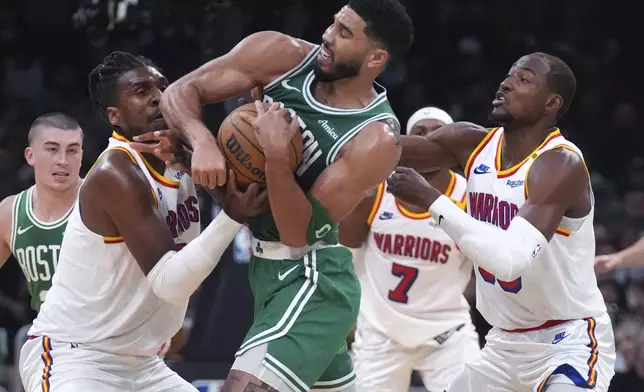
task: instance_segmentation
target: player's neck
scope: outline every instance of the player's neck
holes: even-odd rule
[[[441,191],[444,195],[448,189],[451,179],[451,175],[450,170],[446,169],[442,169],[437,172],[430,175],[424,176],[431,186]],[[397,201],[408,210],[415,213],[419,213],[426,212],[426,210],[404,202],[399,200]]]
[[[325,105],[340,109],[360,109],[366,107],[376,98],[377,94],[373,87],[373,80],[357,77],[346,78],[330,82],[315,82],[312,93],[315,99],[319,102]]]
[[[530,126],[512,127],[504,127],[503,137],[501,149],[501,169],[506,169],[512,167],[520,162],[534,151],[545,139],[551,133],[552,128],[539,123]]]
[[[143,156],[156,172],[162,175],[164,174],[166,167],[165,162],[159,159],[153,155],[151,154],[146,153],[142,153]]]
[[[82,181],[79,176],[76,184],[65,191],[55,191],[50,188],[36,184],[33,194],[32,207],[34,213],[38,219],[44,222],[52,222],[58,220],[70,210],[76,201],[79,187]]]

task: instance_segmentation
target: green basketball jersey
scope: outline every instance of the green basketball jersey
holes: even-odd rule
[[[397,120],[388,101],[385,88],[374,82],[374,87],[378,95],[367,107],[360,109],[337,109],[317,102],[312,93],[315,78],[314,69],[321,46],[316,46],[297,66],[264,87],[264,102],[280,102],[293,113],[298,115],[304,148],[302,162],[296,170],[295,179],[306,194],[321,173],[336,160],[341,147],[370,123],[387,119]],[[254,218],[251,227],[254,236],[260,240],[279,241],[279,235],[270,211]],[[320,239],[328,243],[337,243],[339,239],[336,226]]]
[[[34,186],[17,195],[13,204],[12,223],[11,250],[18,262],[26,278],[28,290],[31,297],[31,306],[35,311],[39,310],[52,283],[51,281],[56,267],[63,236],[71,210],[55,222],[42,222],[35,215],[32,208]]]

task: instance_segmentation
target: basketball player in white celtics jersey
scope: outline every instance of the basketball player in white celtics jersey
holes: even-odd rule
[[[405,136],[401,166],[388,181],[388,190],[401,199],[431,212],[438,224],[474,263],[477,280],[477,309],[493,327],[488,334],[480,359],[468,364],[447,390],[451,392],[487,391],[540,392],[557,392],[606,391],[614,374],[615,344],[610,320],[594,272],[595,245],[593,225],[594,200],[587,169],[581,152],[575,145],[563,137],[555,124],[568,108],[574,96],[576,81],[573,73],[564,61],[549,54],[535,53],[522,57],[513,64],[492,101],[491,119],[502,127],[489,130],[470,123],[456,123],[444,127],[426,137]],[[456,165],[463,167],[467,178],[467,214],[411,168],[426,171]]]
[[[463,368],[465,362],[476,359],[480,350],[477,334],[471,320],[469,304],[462,294],[472,275],[472,265],[455,245],[453,240],[438,227],[434,217],[425,210],[398,200],[384,189],[383,183],[353,211],[340,225],[340,238],[342,243],[352,249],[362,289],[361,303],[353,347],[356,386],[359,391],[399,392],[408,390],[413,370],[419,370],[425,387],[431,392],[442,392]],[[425,107],[414,113],[407,122],[407,135],[427,136],[440,127],[453,122],[451,116],[439,108]],[[465,205],[466,179],[450,170],[445,169],[432,176],[431,184],[462,209]]]
[[[169,82],[149,60],[122,52],[114,52],[92,71],[89,77],[90,96],[115,130],[105,150],[89,172],[80,188],[77,202],[68,221],[52,286],[29,333],[29,339],[22,348],[19,368],[26,392],[55,390],[59,392],[164,391],[193,391],[197,390],[167,367],[156,354],[157,348],[179,330],[184,320],[189,297],[215,267],[224,251],[248,217],[260,212],[266,204],[266,194],[257,195],[257,185],[243,194],[237,191],[231,177],[225,196],[218,198],[223,210],[200,235],[200,214],[195,187],[188,173],[180,172],[154,157],[137,153],[128,143],[132,137],[165,125],[158,106],[161,94]]]

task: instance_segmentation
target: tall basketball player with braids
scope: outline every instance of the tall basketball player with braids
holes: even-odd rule
[[[20,363],[21,378],[27,392],[51,389],[62,392],[99,391],[195,391],[193,387],[171,370],[155,355],[157,347],[177,332],[182,325],[189,297],[212,270],[244,221],[262,209],[262,196],[256,197],[257,188],[251,188],[243,195],[230,184],[220,201],[224,209],[200,236],[200,216],[195,187],[189,175],[171,168],[166,169],[163,162],[139,154],[128,145],[132,137],[164,125],[158,106],[161,94],[169,82],[149,60],[122,52],[113,52],[89,76],[90,96],[114,129],[107,147],[89,172],[80,189],[77,203],[71,213],[59,256],[58,268],[50,291],[30,331],[30,340],[23,346]]]

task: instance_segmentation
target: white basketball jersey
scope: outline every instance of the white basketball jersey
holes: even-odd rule
[[[551,321],[578,319],[600,316],[607,311],[598,287],[594,270],[595,242],[593,223],[594,206],[588,215],[582,218],[563,218],[555,234],[539,259],[519,278],[511,282],[500,281],[481,267],[475,266],[477,281],[477,308],[491,325],[507,330],[533,328]],[[503,137],[503,128],[492,129],[472,153],[465,168],[468,195],[467,212],[476,219],[506,230],[514,217],[527,199],[529,190],[527,180],[530,167],[543,152],[558,148],[566,148],[576,153],[583,159],[581,151],[562,136],[558,129],[551,133],[538,148],[521,162],[510,169],[501,170],[501,152]]]
[[[145,276],[121,237],[104,237],[89,230],[83,223],[77,202],[69,219],[61,247],[58,266],[50,291],[30,331],[30,335],[46,335],[55,341],[86,344],[97,350],[124,355],[154,355],[160,344],[169,339],[181,328],[187,310],[187,302],[181,306],[172,305],[158,298],[151,289]],[[145,175],[157,201],[158,212],[165,219],[179,249],[200,234],[200,213],[195,186],[190,176],[169,168],[161,175],[138,153],[130,147],[128,141],[114,133],[106,150],[123,150],[138,165]],[[123,208],[132,208],[124,204]]]
[[[360,313],[377,329],[402,345],[411,348],[428,343],[435,337],[459,325],[471,322],[467,300],[463,297],[463,292],[471,277],[472,266],[444,231],[436,227],[436,223],[430,213],[414,213],[409,211],[381,185],[378,189],[376,201],[369,217],[370,230],[368,239],[365,245],[363,265],[358,268],[362,289]],[[466,180],[461,176],[451,172],[451,182],[445,194],[462,206],[465,202]]]

